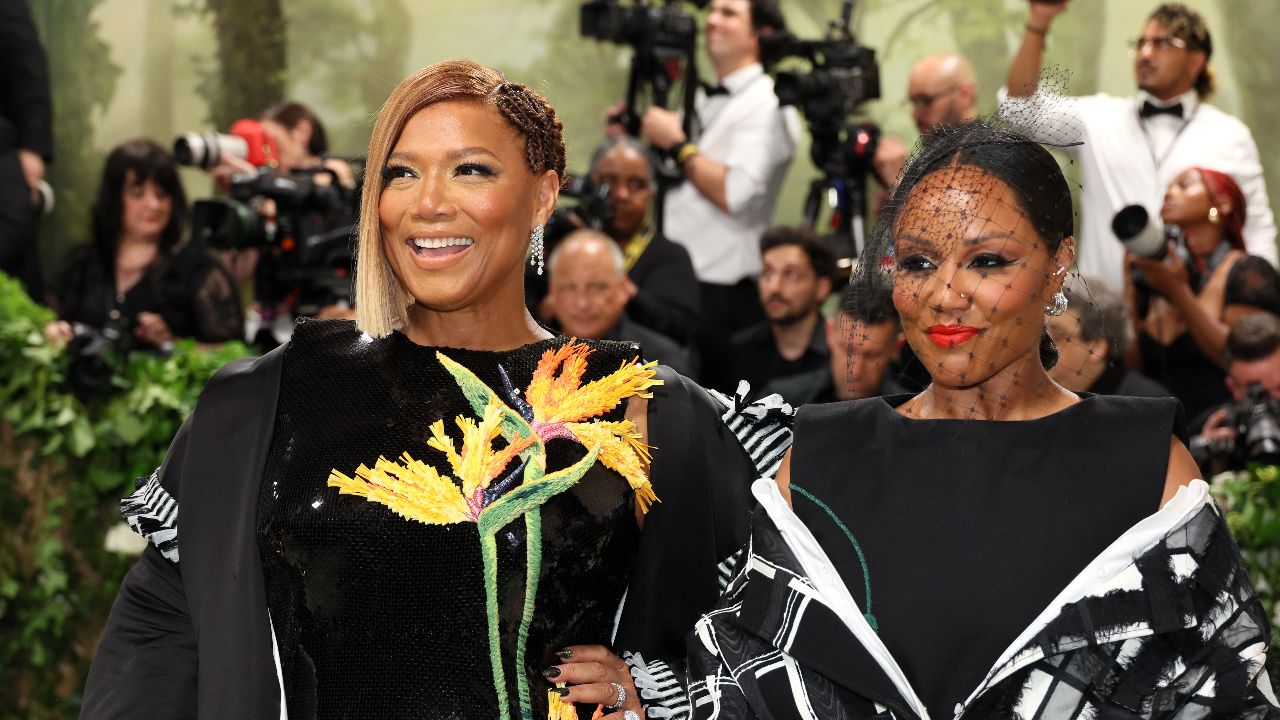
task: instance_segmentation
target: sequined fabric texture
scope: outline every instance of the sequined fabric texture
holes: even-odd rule
[[[352,468],[408,452],[421,460],[432,460],[429,425],[443,418],[451,438],[461,439],[452,418],[472,413],[469,404],[432,349],[416,345],[398,332],[380,341],[361,336],[350,323],[303,322],[286,350],[277,422],[260,494],[257,524],[272,619],[279,645],[290,717],[498,718],[486,631],[486,599],[476,524],[426,525],[404,519],[385,506],[340,493],[325,483],[332,468]],[[571,489],[552,498],[541,508],[542,563],[526,658],[516,660],[517,633],[523,607],[527,563],[525,523],[514,521],[497,533],[499,630],[511,717],[520,717],[516,672],[527,678],[533,718],[545,718],[548,684],[540,670],[555,662],[554,650],[569,644],[607,644],[638,542],[632,492],[626,481],[598,463]],[[504,387],[499,365],[516,388],[526,387],[542,353],[567,342],[559,337],[503,353],[447,349],[442,350],[493,389]],[[638,353],[633,344],[593,343],[584,382],[604,377]],[[568,466],[587,454],[584,446],[564,439],[548,443],[548,471]],[[603,417],[622,419],[620,408]]]

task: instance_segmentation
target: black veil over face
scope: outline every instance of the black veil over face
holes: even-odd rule
[[[989,118],[954,127],[944,127],[923,137],[911,156],[851,276],[845,299],[845,312],[856,318],[891,300],[899,315],[907,341],[936,386],[988,389],[997,401],[1038,378],[1059,362],[1060,353],[1047,329],[1047,320],[1055,320],[1057,338],[1066,343],[1077,342],[1073,326],[1062,329],[1060,319],[1072,320],[1094,311],[1091,307],[1064,314],[1062,291],[1074,259],[1074,214],[1069,183],[1050,152],[1005,121]],[[1081,342],[1080,351],[1062,354],[1080,367],[1059,369],[1082,373],[1106,366],[1106,351],[1095,368],[1093,346]],[[1077,297],[1088,293],[1078,277],[1073,283]]]

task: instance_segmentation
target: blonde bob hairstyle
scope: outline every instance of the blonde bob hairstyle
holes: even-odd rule
[[[439,102],[468,99],[494,105],[524,141],[527,168],[537,177],[552,169],[563,182],[565,178],[565,149],[561,124],[549,102],[523,84],[508,82],[498,70],[470,61],[459,60],[433,64],[406,78],[393,91],[379,112],[372,133],[367,155],[357,235],[356,322],[360,330],[374,337],[383,338],[407,323],[407,308],[415,301],[395,276],[382,248],[379,214],[379,202],[385,183],[382,170],[408,119],[425,107]]]

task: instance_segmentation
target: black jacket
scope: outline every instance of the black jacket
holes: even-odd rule
[[[122,506],[131,525],[151,541],[140,560],[125,578],[91,669],[84,697],[83,718],[278,718],[281,689],[273,657],[273,638],[255,529],[257,496],[272,438],[284,347],[259,358],[232,362],[210,380],[196,408],[178,432],[162,466]],[[683,638],[698,616],[714,605],[722,587],[717,568],[745,542],[749,514],[747,485],[758,471],[722,417],[725,404],[665,367],[658,370],[664,384],[651,389],[649,442],[656,447],[650,477],[660,501],[647,514],[614,646],[629,660],[643,702],[684,710]]]

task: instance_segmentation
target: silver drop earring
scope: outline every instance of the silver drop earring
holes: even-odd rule
[[[532,231],[530,237],[530,264],[535,267],[538,275],[543,275],[544,269],[544,225],[538,224]]]
[[[1046,315],[1055,317],[1060,316],[1064,313],[1068,306],[1068,300],[1064,292],[1060,290],[1052,296],[1053,305],[1045,308]]]

